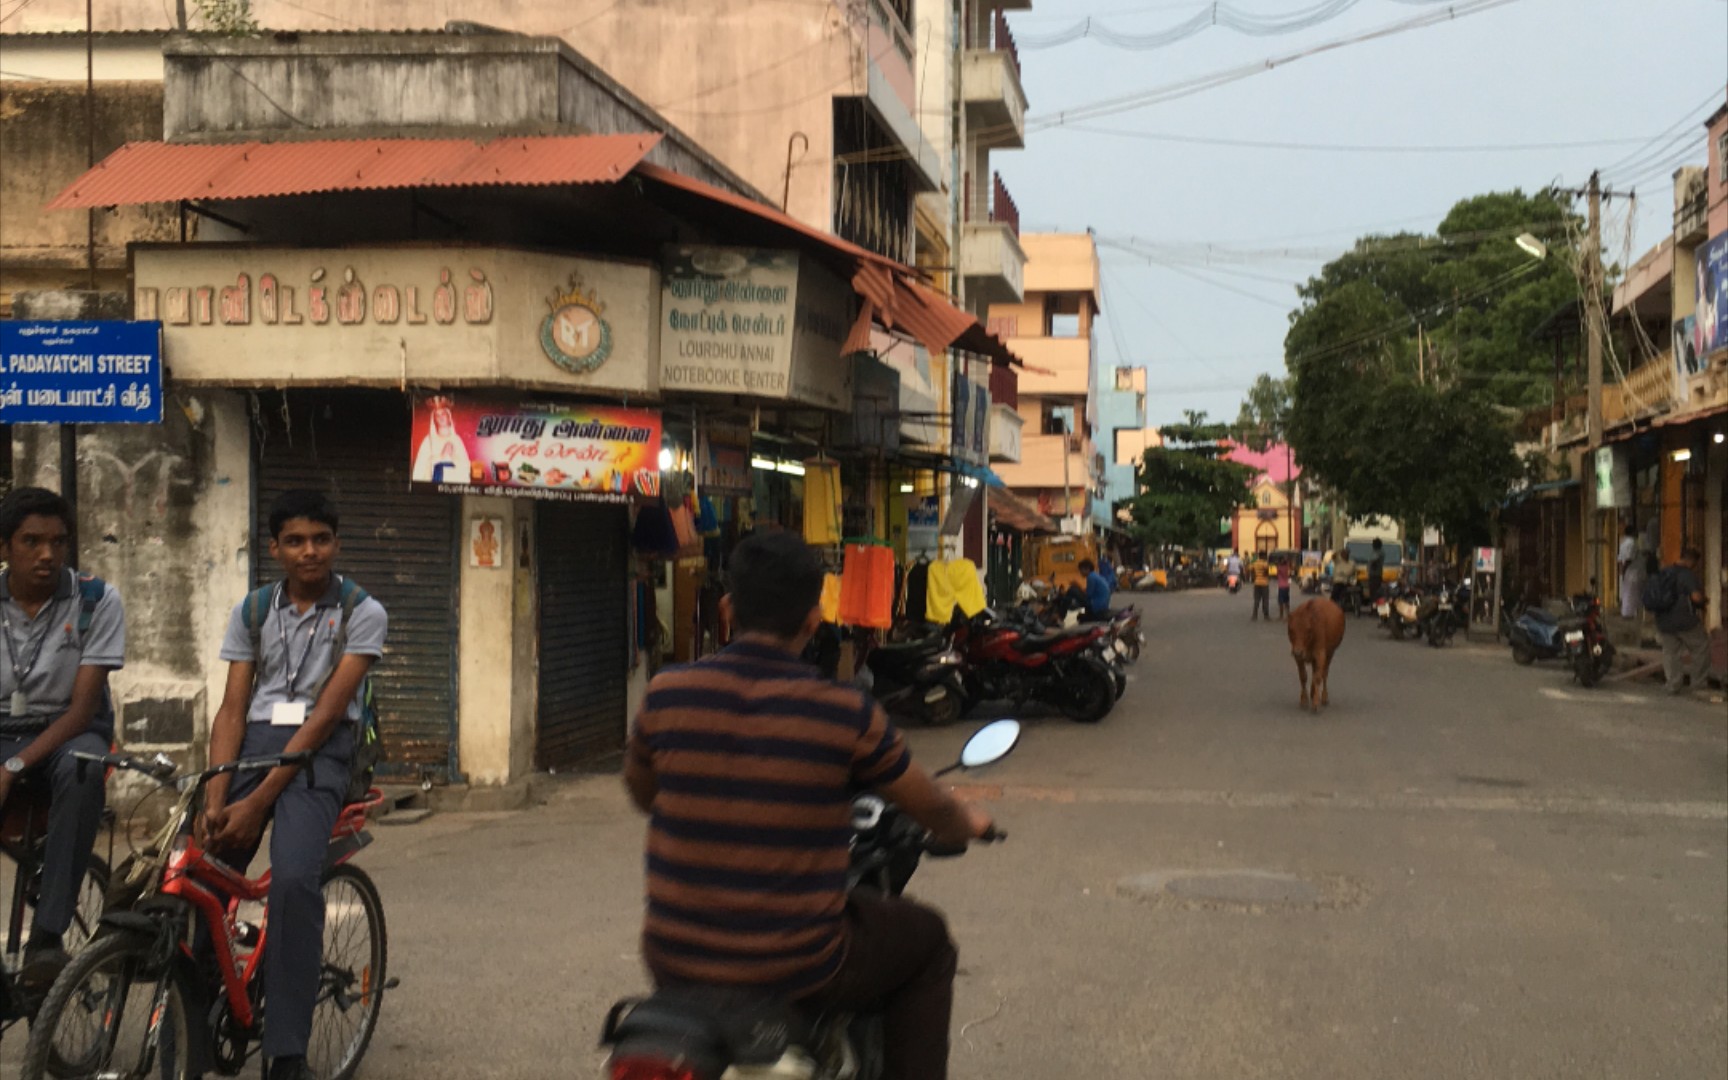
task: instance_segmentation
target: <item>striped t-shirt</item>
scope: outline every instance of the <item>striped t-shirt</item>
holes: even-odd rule
[[[628,747],[635,766],[650,769],[658,787],[651,811],[647,856],[647,910],[643,939],[645,959],[659,982],[750,986],[794,998],[820,989],[837,971],[845,950],[844,911],[850,835],[850,803],[857,790],[887,784],[903,774],[911,762],[901,735],[865,694],[829,681],[788,653],[753,642],[738,642],[705,661],[664,672],[651,683]]]

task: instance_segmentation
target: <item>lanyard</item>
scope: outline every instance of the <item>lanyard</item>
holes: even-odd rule
[[[22,690],[25,682],[33,672],[54,624],[56,611],[59,605],[59,597],[50,601],[41,633],[36,636],[27,661],[20,663],[15,647],[9,615],[4,604],[0,602],[0,637],[4,638],[5,649],[16,683],[15,690]]]
[[[277,609],[279,637],[283,653],[283,661],[287,679],[287,694],[289,702],[295,700],[295,687],[299,676],[303,671],[315,643],[317,625],[316,604],[314,604],[314,614],[308,634],[307,643],[297,663],[293,661],[286,624],[287,616],[280,611],[280,604],[282,593],[282,587],[279,583],[272,599],[272,607]]]

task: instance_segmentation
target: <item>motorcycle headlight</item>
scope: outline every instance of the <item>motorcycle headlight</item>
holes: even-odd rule
[[[942,653],[936,657],[936,663],[944,665],[951,665],[956,666],[963,663],[963,659],[960,653],[956,650],[951,649]]]

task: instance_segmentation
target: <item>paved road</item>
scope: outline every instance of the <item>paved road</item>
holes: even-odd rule
[[[947,910],[963,953],[953,1052],[955,1080],[1064,1080],[1075,1077],[1285,1078],[1723,1077],[1728,1069],[1728,709],[1627,691],[1581,692],[1557,669],[1517,669],[1500,650],[1396,644],[1354,621],[1333,671],[1333,708],[1317,719],[1296,711],[1296,681],[1281,625],[1250,625],[1248,598],[1209,593],[1146,598],[1151,642],[1118,711],[1096,728],[1036,718],[1012,760],[967,782],[992,801],[1012,841],[956,861],[927,863],[914,891]],[[641,826],[610,776],[568,783],[539,808],[519,814],[439,816],[415,826],[378,829],[379,843],[361,857],[383,888],[391,914],[393,971],[402,977],[363,1075],[371,1080],[599,1077],[594,1038],[608,1002],[643,985],[635,958]],[[915,732],[918,755],[930,764],[952,754],[964,731]]]

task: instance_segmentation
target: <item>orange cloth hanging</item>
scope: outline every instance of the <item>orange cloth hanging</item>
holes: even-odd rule
[[[839,611],[841,624],[874,629],[887,629],[891,626],[894,570],[892,549],[880,546],[851,545],[846,548],[842,573]]]

